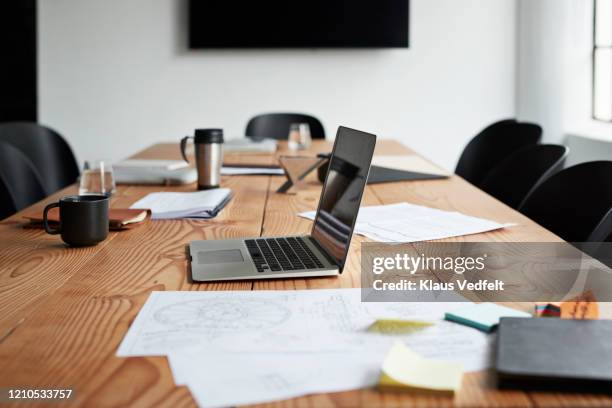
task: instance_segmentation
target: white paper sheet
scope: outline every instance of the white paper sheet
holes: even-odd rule
[[[361,289],[334,289],[328,290],[276,291],[170,292],[153,292],[132,324],[117,353],[119,357],[167,354],[176,384],[188,386],[199,405],[203,407],[228,406],[290,398],[311,393],[340,391],[371,386],[376,383],[384,357],[394,341],[400,340],[424,357],[462,363],[467,371],[477,371],[489,366],[492,337],[474,329],[442,320],[445,312],[460,307],[462,303],[401,303],[361,302]],[[435,325],[407,335],[389,336],[367,332],[366,328],[378,318],[401,318],[431,321]]]
[[[140,200],[132,204],[130,208],[142,208],[151,209],[153,219],[192,218],[209,218],[214,217],[231,196],[231,190],[227,188],[220,188],[216,189],[192,192],[161,192],[151,193]]]
[[[197,172],[195,168],[189,167],[185,167],[169,170],[158,168],[139,168],[135,167],[131,168],[114,167],[114,173],[116,182],[120,184],[132,184],[175,185],[180,185],[192,183],[197,180]]]
[[[455,212],[446,211],[407,203],[398,203],[389,205],[369,206],[360,208],[354,232],[379,242],[414,242],[448,238],[485,232],[510,226],[513,224],[503,224],[489,220],[470,216]],[[297,214],[302,217],[313,220],[315,216],[315,211],[310,211]]]
[[[217,407],[259,403],[290,398],[313,393],[334,392],[368,387],[376,384],[386,352],[380,349],[369,353],[352,353],[342,352],[326,354],[324,358],[314,358],[305,354],[285,355],[281,358],[264,354],[248,355],[220,355],[204,351],[196,354],[183,352],[171,353],[168,358],[177,385],[187,385],[196,401],[200,407]]]
[[[475,371],[488,367],[489,336],[474,329],[442,320],[445,312],[459,307],[462,303],[361,302],[360,288],[334,290],[194,292],[152,292],[125,337],[116,354],[120,357],[154,355],[168,355],[171,351],[194,350],[212,350],[220,354],[273,353],[280,355],[291,353],[312,353],[314,358],[324,358],[325,353],[344,352],[364,352],[387,347],[386,336],[366,332],[366,328],[378,318],[402,318],[434,321],[435,325],[413,334],[393,338],[401,338],[414,350],[430,358],[450,359],[462,362],[468,371]]]

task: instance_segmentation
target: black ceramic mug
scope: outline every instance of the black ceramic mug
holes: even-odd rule
[[[63,197],[58,202],[47,205],[44,210],[43,217],[43,224],[47,233],[52,234],[60,234],[63,241],[67,244],[73,246],[88,246],[95,245],[103,240],[107,237],[109,228],[109,197],[101,195],[75,195]],[[58,228],[53,228],[49,225],[48,218],[48,211],[55,207],[59,207],[60,223]]]

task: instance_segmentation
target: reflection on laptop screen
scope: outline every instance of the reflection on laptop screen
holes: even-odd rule
[[[341,270],[344,265],[350,241],[366,182],[374,149],[376,137],[374,135],[343,127],[339,127],[335,142],[334,149],[329,165],[327,177],[325,181],[311,235],[335,260]]]

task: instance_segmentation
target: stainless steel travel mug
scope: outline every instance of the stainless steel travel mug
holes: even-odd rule
[[[223,142],[223,129],[196,129],[193,137],[196,166],[198,177],[198,189],[201,190],[205,189],[218,188],[220,184],[221,172],[221,168],[223,160],[223,152],[222,148]],[[181,151],[185,160],[188,161],[185,151],[186,142],[191,136],[186,136],[181,141]]]

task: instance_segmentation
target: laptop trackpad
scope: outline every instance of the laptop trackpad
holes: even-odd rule
[[[201,251],[197,252],[197,259],[199,264],[215,264],[222,263],[241,262],[245,262],[240,249],[232,249],[230,250],[223,250]]]

